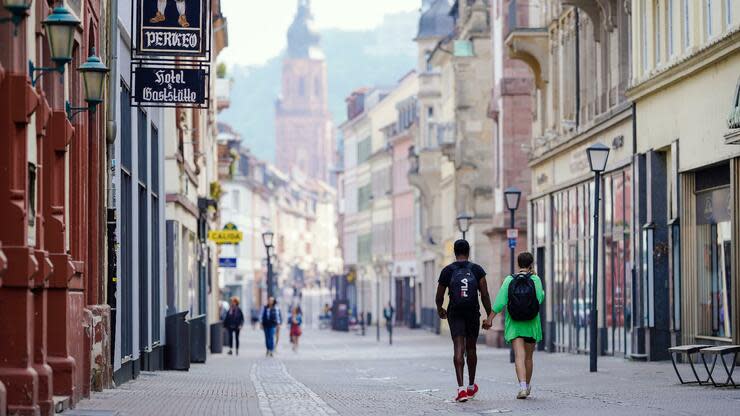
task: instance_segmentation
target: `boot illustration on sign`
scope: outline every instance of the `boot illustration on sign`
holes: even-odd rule
[[[157,10],[155,16],[150,19],[150,23],[158,23],[162,22],[166,20],[165,12],[167,5],[167,0],[157,0]],[[189,22],[187,21],[186,14],[186,7],[185,0],[175,0],[176,5],[179,15],[178,22],[181,27],[186,28],[190,26]]]

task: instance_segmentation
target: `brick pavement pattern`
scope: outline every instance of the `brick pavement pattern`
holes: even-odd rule
[[[590,415],[606,416],[679,415],[740,416],[740,390],[678,385],[670,363],[634,363],[620,358],[602,357],[599,362],[599,373],[588,373],[588,356],[579,355],[536,353],[533,395],[529,400],[514,400],[517,386],[512,365],[508,361],[508,351],[479,347],[477,381],[481,390],[478,398],[465,404],[454,403],[455,384],[451,340],[421,331],[400,330],[394,333],[394,346],[389,346],[384,336],[381,343],[376,343],[374,331],[365,336],[327,331],[305,330],[300,351],[295,353],[283,342],[275,358],[264,357],[261,331],[243,330],[241,356],[210,355],[207,364],[192,366],[190,372],[166,372],[148,373],[116,389],[97,394],[64,414],[76,416],[118,415],[123,416],[290,415],[486,415],[493,414],[567,416]]]

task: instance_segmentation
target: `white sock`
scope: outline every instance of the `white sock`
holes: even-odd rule
[[[525,390],[527,389],[527,383],[523,381],[520,381],[519,386],[520,384],[520,389]]]
[[[181,16],[185,15],[186,10],[184,1],[176,1],[176,6],[178,11],[180,15]]]
[[[458,392],[465,391],[466,391],[466,388],[463,386],[459,386],[458,388]]]
[[[160,14],[164,14],[166,9],[167,1],[168,0],[158,0],[157,8]]]
[[[474,384],[473,385],[469,385],[468,388],[468,389],[473,390],[474,390]]]

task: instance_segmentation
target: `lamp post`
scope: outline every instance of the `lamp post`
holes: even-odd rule
[[[389,280],[389,311],[391,307],[391,302],[392,286],[393,278],[392,274],[393,268],[393,263],[389,260],[385,265],[386,270],[388,274]],[[390,316],[391,316],[388,323],[389,341],[389,345],[392,345],[393,321],[393,314],[391,311]]]
[[[89,105],[85,107],[73,107],[69,101],[66,101],[65,108],[68,120],[72,120],[74,116],[82,112],[89,112],[94,113],[97,105],[103,102],[104,90],[104,84],[106,75],[109,71],[107,67],[102,63],[99,57],[95,55],[95,50],[93,47],[87,61],[77,69],[82,74],[85,93],[85,100]]]
[[[18,26],[22,20],[24,20],[28,15],[28,10],[31,6],[32,0],[3,0],[3,6],[11,15],[11,17],[5,18],[0,19],[0,23],[12,22],[14,26],[14,36],[17,36],[18,30]]]
[[[359,298],[361,307],[360,306],[359,316],[361,328],[361,335],[364,336],[366,335],[365,320],[365,312],[364,310],[367,306],[364,299],[364,281],[367,276],[368,272],[367,266],[363,266],[362,271],[363,279],[360,279],[358,282],[360,286],[359,294]]]
[[[80,21],[66,8],[61,4],[54,8],[52,12],[42,23],[46,30],[51,58],[56,63],[57,67],[35,67],[32,61],[29,61],[29,76],[34,87],[39,77],[49,72],[58,72],[63,75],[66,64],[72,61],[72,54],[74,42],[74,36],[75,32],[80,25]],[[42,72],[39,76],[34,79],[34,72]]]
[[[271,249],[273,246],[274,233],[268,230],[262,234],[262,238],[264,246],[265,246],[267,263],[267,292],[268,298],[274,296],[274,292],[272,270]]]
[[[379,262],[375,262],[374,267],[375,274],[376,280],[376,320],[376,341],[379,342],[380,340],[380,321],[379,319],[381,311],[380,294],[380,278],[383,271],[383,265]]]
[[[457,218],[457,223],[459,231],[462,233],[462,239],[466,241],[466,235],[469,230],[472,221],[472,217],[468,214],[462,213]]]
[[[599,235],[599,216],[601,175],[606,169],[610,148],[600,143],[590,146],[587,150],[588,158],[591,170],[595,174],[593,232],[592,285],[592,296],[590,310],[590,372],[597,372],[598,343],[597,304],[598,299],[597,294],[598,257]]]
[[[507,208],[510,213],[510,230],[514,231],[516,228],[515,215],[520,203],[521,195],[521,191],[515,187],[509,187],[504,191],[504,195]],[[513,277],[515,273],[515,259],[516,239],[514,235],[508,235],[510,252],[510,272]],[[513,346],[510,350],[510,361],[512,364],[515,360]]]

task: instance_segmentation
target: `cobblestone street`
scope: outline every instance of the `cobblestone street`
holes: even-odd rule
[[[394,337],[394,345],[389,347],[384,333],[380,344],[376,344],[374,327],[363,337],[353,334],[306,330],[299,353],[292,352],[283,333],[278,354],[272,359],[264,357],[261,332],[248,329],[242,335],[242,350],[240,356],[212,355],[206,365],[194,365],[189,372],[143,373],[140,378],[115,389],[96,394],[64,415],[89,416],[287,415],[371,415],[492,414],[505,413],[515,415],[737,415],[740,408],[740,390],[718,389],[709,387],[679,386],[669,363],[634,363],[614,358],[601,358],[599,374],[589,374],[587,356],[536,353],[533,397],[524,401],[515,400],[516,386],[512,367],[508,362],[508,351],[482,347],[479,351],[478,383],[481,389],[479,397],[465,404],[451,402],[455,387],[451,356],[451,345],[446,337],[438,337],[422,331],[401,330]]]

